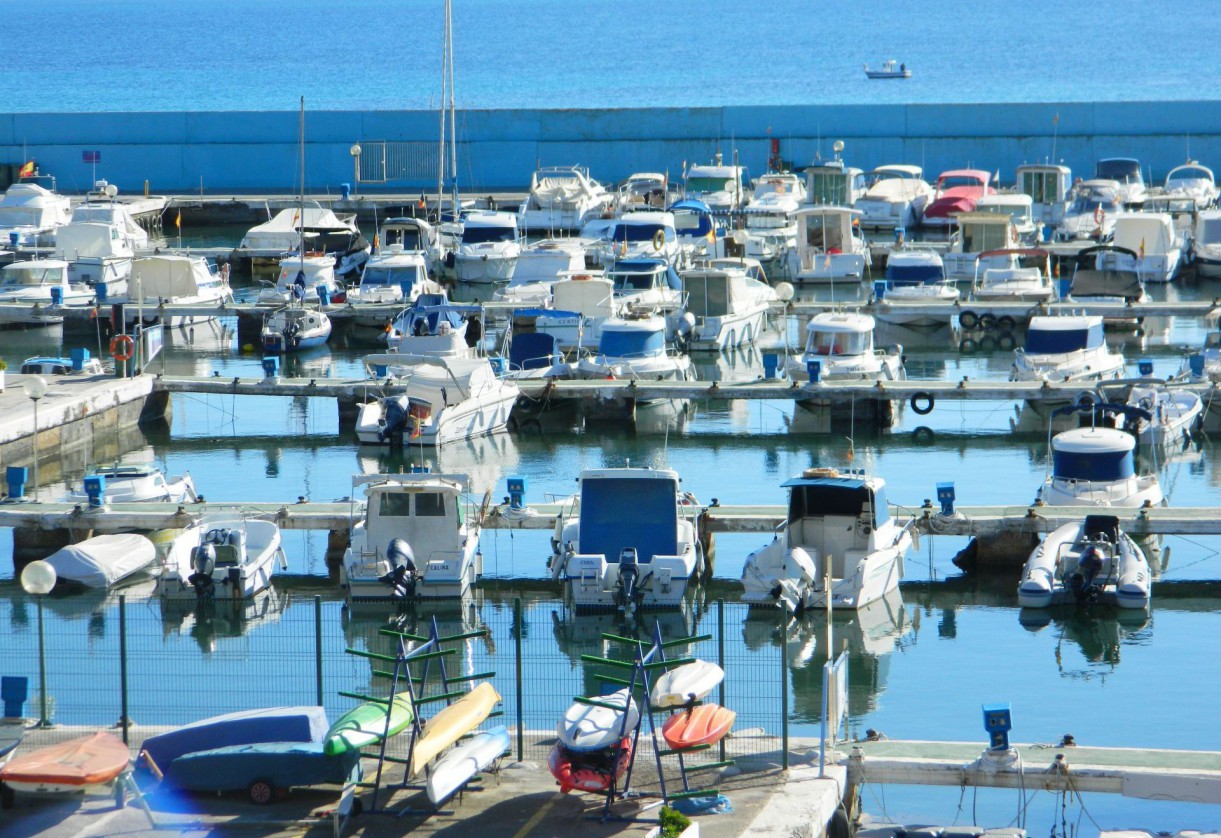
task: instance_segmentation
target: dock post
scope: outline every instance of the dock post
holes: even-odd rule
[[[725,628],[724,609],[725,603],[723,599],[717,599],[717,628],[718,650],[718,664],[725,673]],[[718,702],[722,707],[726,706],[725,681],[723,676],[718,687]],[[726,746],[723,736],[719,743],[719,760],[723,762],[726,758]]]
[[[322,629],[322,605],[320,595],[314,595],[315,650],[316,688],[316,703],[319,707],[323,706],[323,652]]]
[[[784,603],[781,611],[780,642],[781,654],[780,683],[782,738],[781,768],[786,771],[789,767],[789,717],[787,675],[789,663],[787,641],[789,618],[788,603]]]
[[[522,663],[522,606],[520,597],[515,597],[513,607],[515,654],[515,696],[517,724],[517,761],[522,762],[524,751],[524,729]]]
[[[120,677],[121,711],[120,722],[122,729],[122,739],[125,745],[129,743],[129,709],[127,658],[126,600],[126,595],[120,595],[118,601],[119,625]]]

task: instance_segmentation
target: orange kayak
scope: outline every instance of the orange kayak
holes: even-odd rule
[[[111,783],[128,767],[131,757],[128,747],[119,739],[108,733],[98,733],[47,747],[16,757],[0,769],[0,780],[15,790],[24,791],[77,791],[89,786]]]
[[[736,717],[735,712],[715,704],[703,704],[686,711],[673,714],[665,722],[662,729],[663,739],[673,748],[678,749],[708,744],[713,744],[721,740],[730,730]]]

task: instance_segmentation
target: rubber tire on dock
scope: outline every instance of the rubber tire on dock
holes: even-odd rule
[[[996,320],[997,327],[1004,332],[1012,332],[1016,327],[1016,321],[1011,315],[1002,315]]]
[[[990,330],[996,328],[998,321],[994,314],[987,312],[979,316],[979,323],[980,327],[986,330]]]
[[[998,349],[1006,351],[1013,350],[1016,346],[1016,340],[1011,333],[1004,333],[997,337],[996,344]]]
[[[965,310],[958,314],[960,326],[964,329],[975,329],[979,324],[979,318],[972,310]]]
[[[921,416],[930,414],[935,404],[935,400],[933,395],[924,391],[913,393],[909,401],[912,411]]]

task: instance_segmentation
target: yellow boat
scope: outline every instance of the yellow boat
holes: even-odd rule
[[[496,703],[501,702],[501,697],[490,682],[483,682],[457,701],[444,708],[426,722],[423,731],[417,739],[412,754],[408,776],[414,776],[426,765],[446,748],[457,741],[487,719]]]

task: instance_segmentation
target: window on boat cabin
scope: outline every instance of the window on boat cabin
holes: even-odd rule
[[[599,354],[607,357],[620,358],[645,357],[664,353],[664,334],[660,331],[624,331],[612,330],[603,332],[601,336]]]
[[[1060,479],[1084,481],[1113,481],[1126,479],[1134,474],[1134,455],[1132,450],[1124,451],[1107,451],[1085,452],[1057,451],[1053,454],[1053,477]]]
[[[23,207],[11,206],[13,207],[0,207],[0,227],[42,226],[41,211],[28,209]]]
[[[983,180],[974,176],[963,176],[950,176],[939,179],[938,184],[938,189],[943,190],[957,188],[968,188],[981,189],[985,186]]]
[[[1209,243],[1215,243],[1221,240],[1221,218],[1209,218],[1201,221],[1197,227],[1196,244]]]
[[[366,267],[361,277],[360,284],[363,287],[384,286],[397,287],[405,280],[410,287],[421,279],[419,266],[409,266],[407,267]]]
[[[505,227],[496,227],[474,226],[466,225],[463,231],[461,240],[462,244],[474,244],[504,242],[511,242],[516,240],[516,234],[513,228]]]
[[[817,480],[791,487],[788,521],[792,522],[811,517],[838,516],[858,517],[871,502],[871,493],[862,482],[855,486],[839,478],[827,478],[825,482]]]
[[[987,224],[967,223],[962,226],[963,253],[979,253],[991,250],[998,250],[1008,247],[1008,225],[993,223]]]
[[[615,291],[624,291],[647,290],[653,288],[656,283],[656,274],[652,272],[613,272],[609,277],[613,282]]]
[[[1124,183],[1143,183],[1140,166],[1137,160],[1118,158],[1114,159],[1100,160],[1097,165],[1096,178],[1114,180]]]
[[[816,215],[805,215],[806,235],[806,243],[808,247],[820,250],[825,252],[838,251],[842,252],[845,247],[839,217]]]
[[[662,232],[667,242],[674,241],[676,232],[662,224],[655,223],[647,224],[634,224],[620,223],[615,225],[611,237],[614,242],[647,242],[652,241],[658,232]]]
[[[686,184],[687,191],[693,193],[707,193],[723,191],[733,191],[735,187],[734,180],[717,177],[695,177],[687,179]]]
[[[1031,197],[1035,203],[1053,203],[1061,200],[1059,193],[1059,174],[1055,172],[1024,171],[1019,186],[1021,192]]]
[[[403,492],[381,492],[378,507],[378,513],[380,517],[410,517],[410,503],[411,495]]]
[[[871,333],[863,332],[814,331],[809,334],[806,352],[818,355],[859,355],[867,353],[870,349]]]
[[[443,517],[445,513],[444,495],[436,492],[416,493],[416,517]]]
[[[721,275],[687,276],[684,282],[684,287],[687,294],[687,311],[698,317],[716,317],[725,315],[728,310],[728,292],[729,278]]]
[[[1061,354],[1102,345],[1104,339],[1101,323],[1086,328],[1066,330],[1034,329],[1028,330],[1025,347],[1026,354]]]
[[[909,287],[945,281],[944,267],[935,263],[901,264],[888,264],[886,271],[886,279],[892,287]]]
[[[848,176],[841,172],[809,172],[807,176],[807,203],[824,204],[842,205],[850,203],[848,199]]]
[[[15,265],[11,265],[3,269],[3,278],[0,282],[0,286],[15,287],[37,287],[44,284],[60,285],[62,281],[62,269],[58,267],[27,267]]]

